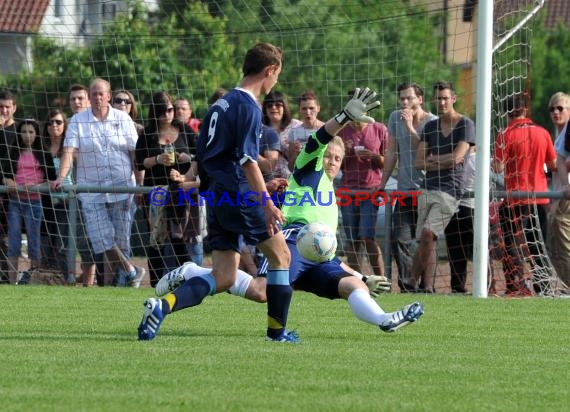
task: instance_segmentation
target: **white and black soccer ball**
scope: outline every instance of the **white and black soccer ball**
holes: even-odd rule
[[[320,223],[310,223],[301,228],[297,235],[297,242],[296,244],[298,252],[306,259],[316,262],[323,262],[331,260],[335,255],[337,247],[337,242],[336,233],[327,225]]]

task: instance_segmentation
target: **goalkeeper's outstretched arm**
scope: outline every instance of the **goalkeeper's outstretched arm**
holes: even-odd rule
[[[337,114],[324,125],[325,128],[328,133],[334,136],[344,127],[348,121],[352,121],[362,123],[374,123],[375,121],[373,117],[368,116],[368,112],[380,106],[381,105],[380,101],[376,99],[377,93],[367,88],[362,89],[356,88],[353,96],[344,107],[342,111]]]
[[[375,119],[367,115],[369,111],[375,109],[381,105],[380,101],[376,99],[377,93],[367,88],[362,89],[356,88],[352,97],[341,111],[332,118],[327,121],[314,135],[323,145],[328,143],[349,121],[364,123],[374,123]],[[318,147],[312,143],[310,138],[305,148],[309,154]]]

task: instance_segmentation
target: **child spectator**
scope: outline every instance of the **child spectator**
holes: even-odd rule
[[[30,272],[40,264],[41,257],[40,246],[40,231],[43,213],[40,194],[29,190],[49,180],[55,180],[56,176],[53,161],[51,154],[42,150],[39,125],[35,120],[27,119],[17,124],[17,144],[11,151],[4,167],[3,184],[7,186],[9,195],[8,218],[8,258],[10,283],[16,283],[18,275],[18,260],[21,253],[22,217],[24,221],[28,245],[28,254],[31,261]],[[19,284],[29,283],[29,273],[25,272]],[[17,189],[24,189],[20,193]]]

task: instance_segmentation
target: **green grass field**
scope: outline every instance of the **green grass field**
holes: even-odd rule
[[[290,314],[290,326],[298,330],[304,342],[297,345],[264,342],[265,306],[224,294],[206,300],[201,306],[176,313],[165,320],[158,338],[151,342],[138,342],[135,337],[145,298],[152,295],[152,289],[78,288],[32,286],[28,287],[0,287],[2,306],[0,326],[0,410],[5,411],[179,411],[472,411],[561,411],[570,408],[569,378],[570,360],[570,300],[558,299],[488,300],[454,296],[420,296],[427,310],[420,321],[391,335],[354,319],[345,301],[328,301],[301,293],[295,294]],[[395,310],[417,296],[393,294],[380,297],[385,310]]]

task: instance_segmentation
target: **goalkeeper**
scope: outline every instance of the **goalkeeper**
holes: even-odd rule
[[[293,174],[289,180],[287,191],[288,197],[282,209],[285,220],[283,232],[291,254],[290,282],[294,289],[309,292],[328,299],[346,299],[354,315],[360,320],[378,326],[385,332],[393,332],[401,327],[417,320],[423,313],[422,303],[415,302],[395,312],[385,313],[371,296],[377,297],[380,292],[390,290],[390,283],[385,277],[375,276],[365,277],[356,272],[336,257],[330,261],[321,263],[313,262],[303,258],[298,252],[296,246],[296,237],[300,229],[306,224],[318,221],[327,225],[336,232],[338,220],[338,208],[336,204],[333,183],[334,178],[338,175],[345,152],[342,139],[334,135],[350,120],[369,123],[375,122],[373,118],[366,115],[368,111],[379,106],[380,102],[374,101],[376,94],[367,88],[361,91],[357,88],[353,99],[349,101],[344,110],[328,122],[311,136],[296,160]],[[254,278],[239,270],[236,281],[230,289],[230,293],[263,303],[266,299],[265,293],[267,262],[263,262],[260,269],[260,277]],[[211,270],[188,263],[163,276],[155,288],[159,296],[175,289],[191,277],[200,275]]]

